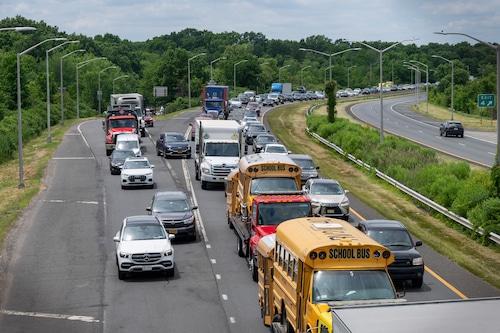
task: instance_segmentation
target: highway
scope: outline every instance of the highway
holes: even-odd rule
[[[2,332],[215,332],[268,332],[270,328],[263,326],[257,299],[257,284],[253,281],[245,261],[236,254],[236,234],[226,225],[224,187],[213,187],[203,191],[194,176],[194,160],[166,159],[156,156],[154,142],[161,131],[187,131],[192,120],[200,111],[194,109],[167,120],[157,121],[154,127],[148,129],[149,136],[142,139],[143,152],[155,166],[155,189],[121,190],[119,176],[111,175],[104,145],[104,135],[100,120],[89,120],[74,126],[66,133],[65,138],[47,167],[47,177],[44,183],[45,188],[30,206],[8,240],[8,250],[2,257],[2,269],[5,273],[5,287],[1,292],[0,328]],[[146,214],[145,208],[157,190],[185,190],[198,208],[198,239],[194,242],[174,241],[176,269],[175,276],[166,280],[163,275],[136,275],[124,281],[118,280],[115,259],[113,238],[125,216]],[[412,301],[491,296],[500,296],[500,291],[487,284],[438,254],[425,244],[420,249],[429,268],[424,277],[424,286],[420,289],[408,289],[405,298]],[[363,213],[363,218],[381,218],[378,214],[350,196],[353,209]],[[240,120],[243,109],[235,109],[229,117]],[[353,214],[350,222],[355,223],[358,218]]]
[[[439,135],[439,126],[440,122],[417,114],[408,109],[415,100],[413,96],[404,96],[406,97],[392,98],[383,100],[383,127],[385,132],[404,137],[421,145],[431,148],[448,155],[453,156],[484,167],[491,167],[494,163],[496,151],[496,132],[485,132],[465,130],[464,138],[446,137]],[[356,118],[380,130],[381,119],[380,112],[380,99],[368,102],[357,104],[352,107],[350,111]]]

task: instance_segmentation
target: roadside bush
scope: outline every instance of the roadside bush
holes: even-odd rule
[[[468,212],[485,200],[489,198],[491,186],[490,176],[485,173],[473,172],[469,178],[463,181],[461,185],[457,190],[456,198],[450,207],[451,210],[462,217],[466,217]]]
[[[493,198],[489,198],[485,200],[481,203],[469,211],[467,215],[467,219],[477,228],[483,228],[485,232],[482,238],[483,243],[487,243],[487,234],[491,232],[496,234],[500,234],[500,198],[495,197]]]

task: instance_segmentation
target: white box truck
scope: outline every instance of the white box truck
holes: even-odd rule
[[[201,189],[206,189],[210,183],[219,183],[224,184],[225,179],[232,170],[237,168],[239,160],[241,156],[242,140],[242,134],[240,126],[238,122],[234,120],[198,120],[194,122],[195,130],[195,162],[196,180],[201,180]]]

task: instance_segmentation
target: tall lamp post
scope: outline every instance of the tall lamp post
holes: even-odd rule
[[[102,94],[100,82],[100,77],[103,72],[109,69],[114,69],[119,68],[116,66],[110,66],[105,68],[98,73],[98,111],[99,116],[101,113],[101,106]]]
[[[234,70],[233,71],[233,91],[236,91],[236,66],[240,64],[249,61],[245,59],[246,60],[242,60],[238,62],[233,65]]]
[[[308,52],[312,52],[320,54],[329,57],[329,62],[330,74],[329,79],[331,83],[332,79],[332,70],[331,72],[332,64],[332,57],[336,55],[342,54],[349,51],[354,51],[362,49],[360,48],[352,48],[348,49],[338,52],[331,54],[311,49],[305,48],[300,48],[299,50]]]
[[[220,57],[210,62],[210,81],[213,82],[213,63],[214,63],[220,60],[224,60],[227,58],[224,56],[222,57]]]
[[[114,95],[115,91],[115,81],[120,79],[130,77],[127,75],[122,75],[118,77],[113,79],[113,88],[112,90]]]
[[[452,73],[451,74],[451,120],[455,119],[454,118],[454,66],[453,61],[438,55],[432,55],[432,57],[437,58],[439,58],[451,64]]]
[[[383,53],[396,46],[404,42],[409,41],[416,40],[414,39],[407,39],[409,40],[404,40],[393,44],[384,49],[380,50],[375,48],[372,46],[362,42],[358,42],[361,44],[365,46],[370,49],[379,53],[380,79],[380,84],[379,88],[380,92],[380,141],[382,143],[384,139],[383,130],[383,91],[382,87],[383,81],[383,61],[382,59]]]
[[[415,60],[410,60],[411,63],[416,63],[421,65],[425,67],[426,71],[426,115],[428,115],[428,95],[429,77],[429,70],[428,65],[425,64],[419,61]]]
[[[301,69],[301,85],[304,86],[303,81],[303,71],[308,68],[312,66],[310,65],[306,66]]]
[[[347,81],[347,87],[350,88],[350,69],[354,68],[355,67],[357,66],[355,64],[354,66],[350,66],[348,69],[347,74],[348,72]]]
[[[67,41],[65,42],[60,44],[50,49],[46,50],[46,92],[47,98],[46,96],[47,106],[47,129],[48,133],[47,138],[47,143],[51,143],[51,132],[50,127],[51,129],[50,118],[50,97],[49,76],[49,53],[54,50],[64,45],[71,43],[79,43],[79,41]]]
[[[496,77],[497,77],[496,87],[497,87],[496,97],[499,98],[500,96],[500,45],[494,45],[488,42],[481,40],[469,35],[464,33],[452,32],[434,32],[437,34],[448,35],[461,35],[472,39],[487,46],[496,50],[497,73]],[[496,166],[500,166],[500,109],[498,100],[496,104],[497,110],[497,143],[496,162]]]
[[[188,59],[188,105],[190,109],[191,107],[191,92],[190,67],[190,61],[196,58],[207,54],[205,53],[200,53]]]
[[[290,65],[286,65],[284,66],[279,68],[278,72],[279,76],[278,82],[281,83],[281,74],[280,74],[282,69],[289,67],[290,67]]]
[[[420,79],[420,68],[416,65],[412,63],[406,61],[405,63],[404,61],[404,66],[409,69],[415,71],[415,77],[414,81],[415,83],[415,106],[418,110],[419,93]]]
[[[331,69],[331,68],[335,66],[330,66],[326,68],[325,67],[324,74],[324,82],[326,86],[327,81],[326,80],[326,74],[327,70]]]
[[[63,78],[63,65],[62,59],[74,53],[79,52],[83,52],[87,51],[83,49],[78,49],[60,57],[60,83],[61,103],[61,125],[65,126],[64,125],[64,97]]]
[[[76,64],[76,97],[77,115],[77,119],[81,118],[80,117],[79,100],[79,69],[94,61],[99,60],[104,60],[108,58],[104,57],[98,57],[96,58],[90,59]]]
[[[17,93],[18,115],[18,139],[19,173],[19,183],[18,188],[20,189],[24,188],[23,169],[23,162],[22,157],[23,153],[22,148],[22,123],[21,100],[21,93],[20,70],[20,57],[35,48],[46,42],[51,41],[59,41],[66,40],[66,38],[50,38],[38,43],[38,44],[34,45],[27,49],[17,54]]]

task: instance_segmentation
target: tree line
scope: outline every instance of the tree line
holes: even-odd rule
[[[332,57],[332,77],[338,89],[346,88],[348,84],[352,88],[377,86],[379,81],[379,54],[358,43],[349,42],[341,38],[334,40],[323,35],[311,36],[298,41],[269,39],[259,32],[228,32],[218,33],[190,28],[138,42],[132,42],[111,34],[88,36],[80,34],[68,34],[42,21],[37,22],[20,16],[0,20],[0,27],[28,26],[35,27],[36,31],[26,32],[0,31],[0,97],[3,102],[0,107],[0,125],[0,133],[12,131],[11,125],[17,114],[17,54],[47,39],[61,37],[80,42],[58,48],[49,54],[49,95],[52,106],[51,121],[56,124],[61,118],[55,111],[61,98],[60,80],[61,66],[64,79],[64,117],[69,118],[82,117],[97,116],[99,101],[97,92],[100,84],[102,95],[102,110],[106,107],[110,93],[138,92],[144,95],[149,106],[165,105],[168,112],[187,107],[189,89],[193,100],[192,105],[198,105],[203,86],[213,79],[218,85],[229,85],[232,97],[243,90],[254,90],[260,93],[268,92],[272,82],[291,82],[293,87],[304,85],[309,90],[324,90],[329,77],[329,57],[313,52],[305,52],[300,49],[309,49],[331,54],[360,46],[359,51],[347,52]],[[398,45],[383,55],[383,79],[398,84],[414,82],[415,72],[405,66],[404,61],[416,60],[429,66],[429,82],[440,82],[430,93],[431,101],[450,108],[451,64],[431,55],[438,55],[454,61],[454,109],[467,113],[477,113],[476,100],[477,93],[496,93],[496,54],[487,46],[463,42],[455,45],[432,43],[420,46],[413,44]],[[22,110],[33,110],[30,114],[44,113],[47,96],[45,63],[46,50],[62,43],[51,41],[20,56]],[[155,86],[168,86],[168,97],[155,97],[152,92]],[[383,49],[395,43],[390,41],[364,41],[377,49]],[[62,61],[61,57],[78,49],[86,51],[72,53]],[[43,130],[44,122],[33,121]],[[425,71],[422,66],[422,82],[425,82]],[[111,66],[119,67],[102,71]]]

